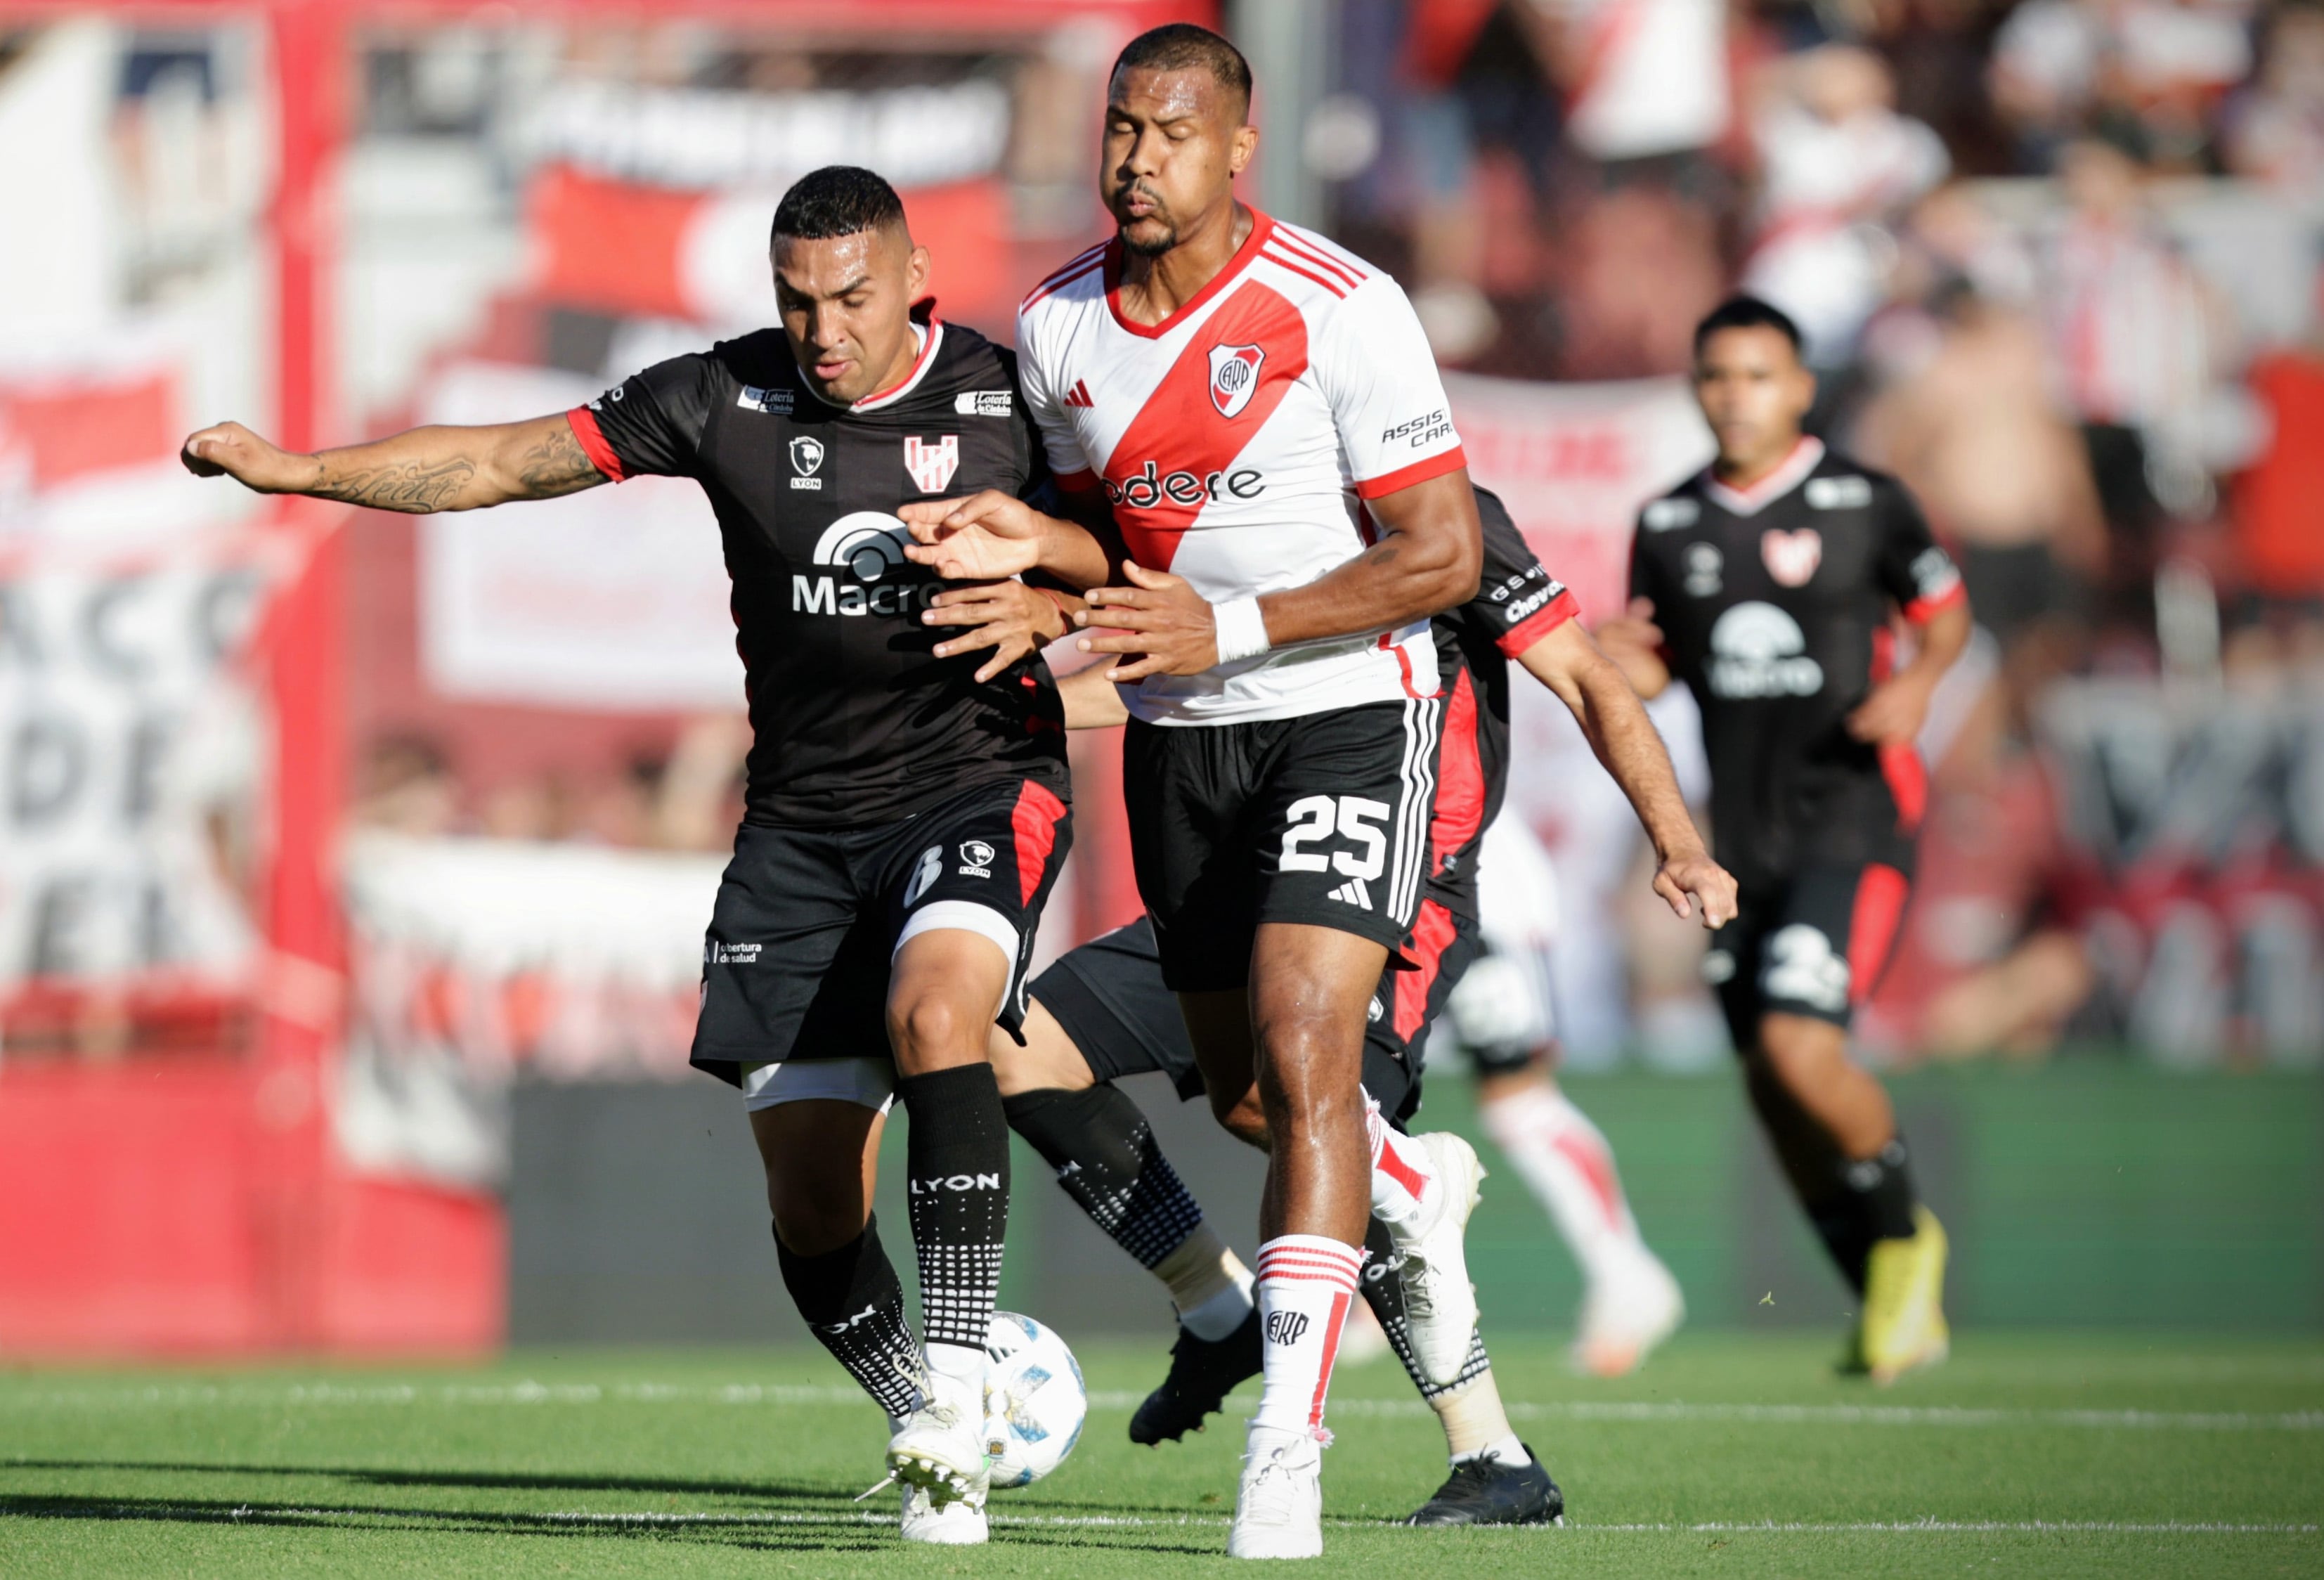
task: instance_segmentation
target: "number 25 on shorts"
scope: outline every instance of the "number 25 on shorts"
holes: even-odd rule
[[[1278,868],[1281,873],[1336,871],[1342,875],[1367,881],[1379,877],[1384,869],[1387,837],[1379,824],[1388,818],[1391,809],[1386,802],[1351,795],[1333,796],[1318,794],[1299,799],[1288,808],[1289,824],[1284,830]],[[1333,851],[1329,858],[1300,847],[1329,840],[1335,832],[1362,850],[1360,857],[1344,849]]]

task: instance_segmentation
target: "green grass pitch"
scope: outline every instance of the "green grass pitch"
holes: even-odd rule
[[[861,1507],[849,1500],[878,1476],[882,1425],[827,1361],[810,1352],[521,1354],[487,1369],[18,1370],[0,1372],[0,1575],[1141,1575],[1221,1567],[1240,1445],[1240,1411],[1186,1446],[1136,1449],[1123,1434],[1130,1402],[1159,1372],[1156,1349],[1092,1343],[1083,1356],[1095,1403],[1083,1442],[1062,1472],[1033,1490],[994,1496],[995,1539],[989,1548],[902,1550],[892,1534],[893,1492]],[[1333,1387],[1337,1445],[1326,1456],[1327,1562],[1406,1575],[2302,1575],[2324,1573],[2324,1346],[2312,1342],[1966,1335],[1944,1369],[1882,1392],[1830,1376],[1827,1337],[1683,1335],[1637,1378],[1612,1383],[1575,1380],[1540,1340],[1499,1345],[1499,1375],[1518,1426],[1568,1489],[1568,1529],[1464,1532],[1414,1531],[1391,1525],[1442,1478],[1441,1437],[1391,1361],[1344,1371]]]

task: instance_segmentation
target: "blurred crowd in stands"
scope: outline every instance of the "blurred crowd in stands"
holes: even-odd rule
[[[1589,380],[1683,373],[1694,319],[1731,288],[1764,295],[1800,320],[1823,386],[1814,427],[1909,484],[1962,564],[1984,634],[1929,743],[1938,772],[1910,938],[1864,1030],[1895,1053],[2041,1052],[2071,1038],[2132,1039],[2173,1058],[2312,1059],[2324,1039],[2317,925],[2324,813],[2324,724],[2301,679],[2324,670],[2324,346],[2317,257],[2324,220],[2324,5],[2227,0],[1848,0],[1728,5],[1721,0],[1352,0],[1342,15],[1343,94],[1309,139],[1347,152],[1333,189],[1336,231],[1407,281],[1445,364],[1512,377]]]

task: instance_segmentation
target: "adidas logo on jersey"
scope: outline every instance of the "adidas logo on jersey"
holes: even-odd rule
[[[1374,909],[1366,881],[1359,877],[1349,881],[1329,893],[1327,898],[1368,910]]]
[[[1088,409],[1093,409],[1094,404],[1084,381],[1078,380],[1065,397],[1064,402],[1066,406]]]

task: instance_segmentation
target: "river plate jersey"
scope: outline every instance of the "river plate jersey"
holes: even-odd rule
[[[1475,493],[1484,536],[1480,592],[1468,603],[1437,616],[1433,624],[1445,707],[1432,835],[1429,895],[1472,919],[1477,915],[1475,859],[1484,832],[1499,810],[1507,789],[1509,754],[1509,662],[1579,613],[1574,596],[1541,566],[1498,496],[1480,487]]]
[[[577,437],[596,467],[613,480],[646,473],[695,477],[706,489],[719,521],[754,735],[747,772],[747,823],[823,828],[891,822],[982,781],[1029,776],[1066,795],[1061,707],[1046,665],[1034,655],[983,686],[973,679],[980,654],[935,660],[929,650],[949,632],[919,624],[941,580],[903,556],[908,532],[894,513],[905,502],[964,495],[988,487],[1022,497],[1047,488],[1048,471],[1017,393],[1013,354],[923,311],[919,356],[901,383],[845,409],[828,403],[805,385],[781,330],[763,330],[650,367],[568,415]]]
[[[1925,802],[1925,772],[1913,746],[1875,747],[1849,735],[1844,719],[1891,670],[1891,611],[1918,624],[1964,596],[1960,575],[1901,485],[1805,439],[1776,472],[1746,493],[1729,488],[1704,472],[1642,510],[1631,559],[1631,596],[1652,599],[1674,675],[1690,684],[1700,707],[1711,778],[1716,855],[1747,887],[1788,875],[1805,859],[1861,864],[1916,827]]]
[[[1120,244],[1093,247],[1041,282],[1019,310],[1025,396],[1062,487],[1102,487],[1133,559],[1181,576],[1213,604],[1304,586],[1360,554],[1370,541],[1363,503],[1454,470],[1466,463],[1435,365],[1416,316],[1397,282],[1320,236],[1254,212],[1251,232],[1229,264],[1160,325],[1136,324],[1120,310]],[[1150,724],[1200,725],[1282,718],[1434,693],[1438,685],[1425,620],[1398,630],[1292,643],[1190,677],[1153,677],[1123,690],[1130,712]]]

